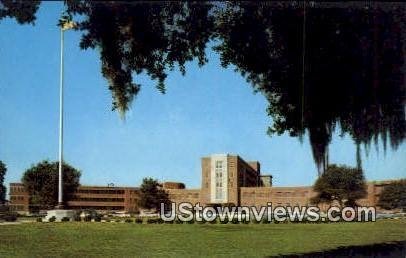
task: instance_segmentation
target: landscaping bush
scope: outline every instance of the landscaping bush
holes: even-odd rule
[[[245,224],[249,224],[250,223],[250,219],[246,217],[244,217],[243,219],[242,217],[241,223]]]
[[[148,218],[147,220],[147,224],[155,224],[159,221],[155,218]]]
[[[71,220],[67,217],[63,217],[61,220],[61,222],[68,222]]]
[[[270,224],[270,222],[269,222],[267,217],[264,217],[261,222],[263,224]]]
[[[73,222],[74,221],[78,222],[79,221],[80,223],[81,219],[80,215],[81,211],[75,211],[73,218]]]
[[[126,220],[125,218],[125,223],[131,223],[134,221],[132,219],[128,218]]]
[[[228,221],[230,221],[228,217],[223,220],[224,221],[219,220],[220,225],[221,224],[226,224],[230,222]]]
[[[115,221],[116,223],[120,223],[122,221],[120,219],[116,219]]]
[[[136,218],[135,221],[135,223],[140,224],[142,224],[143,223],[143,219],[141,218]]]
[[[51,219],[50,217],[48,221],[51,222],[55,222],[56,221],[56,217],[54,216],[51,217]]]
[[[95,216],[94,219],[95,222],[101,222],[102,218],[103,217],[99,214]]]
[[[2,217],[2,219],[6,221],[7,222],[13,222],[17,220],[17,218],[18,214],[13,212],[6,212]]]
[[[165,222],[162,218],[158,217],[160,218],[157,218],[157,223],[159,224],[163,224]]]
[[[83,219],[84,222],[91,222],[92,218],[90,215],[86,215]]]
[[[237,219],[236,217],[232,219],[231,222],[233,224],[239,224],[238,217]]]
[[[4,205],[0,204],[0,214],[6,213],[10,211],[10,207],[8,205]]]
[[[257,220],[253,217],[251,221],[252,221],[252,223],[256,224],[260,224],[258,223],[262,222]]]
[[[41,217],[38,217],[36,220],[36,222],[42,222],[43,221]]]

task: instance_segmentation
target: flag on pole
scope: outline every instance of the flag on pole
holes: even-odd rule
[[[61,28],[63,30],[67,30],[72,29],[76,27],[76,23],[72,21],[64,21],[63,23],[62,21]]]
[[[64,12],[59,20],[58,25],[61,29],[63,31],[75,28],[77,25],[72,19],[72,15],[65,12]]]

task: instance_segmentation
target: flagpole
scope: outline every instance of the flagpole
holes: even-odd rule
[[[64,31],[62,27],[60,29],[61,34],[60,39],[60,83],[59,106],[59,158],[59,162],[58,185],[58,204],[57,208],[62,210],[63,206],[63,152],[63,96],[64,98],[63,91],[64,90],[63,86],[64,80],[63,82],[64,70],[63,54],[64,36]]]

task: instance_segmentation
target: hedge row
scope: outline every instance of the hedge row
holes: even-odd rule
[[[244,220],[240,221],[236,218],[231,219],[233,220],[226,219],[222,221],[218,219],[211,221],[198,221],[194,219],[186,222],[179,220],[178,218],[173,221],[165,221],[160,218],[144,218],[146,219],[138,218],[133,219],[131,218],[127,218],[123,220],[119,219],[112,220],[115,222],[120,223],[120,222],[142,224],[203,224],[207,223],[212,224],[250,224],[248,223],[257,224],[268,224],[273,223],[273,224],[296,223],[327,223],[322,221],[313,222],[307,221],[299,222],[291,221],[293,222],[287,221],[281,222],[275,221],[269,222],[266,217],[262,221],[250,220]],[[106,222],[111,222],[111,219],[103,219],[99,216],[96,218],[92,218],[88,216],[82,219],[75,217],[73,221],[77,221],[92,222],[90,221],[99,222],[103,221]],[[53,222],[56,220],[55,217],[51,217],[48,222]],[[62,218],[62,222],[70,221],[69,218]],[[37,218],[37,222],[42,222],[42,218]]]

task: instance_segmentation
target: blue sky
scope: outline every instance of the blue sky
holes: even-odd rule
[[[231,68],[225,69],[220,68],[218,56],[208,48],[209,64],[199,69],[196,62],[188,64],[186,77],[177,72],[170,73],[166,82],[168,94],[162,95],[155,88],[155,83],[143,76],[134,79],[144,85],[123,122],[117,112],[111,111],[111,96],[106,81],[101,75],[98,51],[79,49],[80,32],[68,31],[65,36],[65,160],[82,171],[81,184],[104,185],[111,183],[118,185],[137,186],[146,175],[162,180],[181,181],[191,188],[199,188],[201,175],[200,158],[213,153],[236,153],[246,160],[259,160],[263,172],[274,175],[274,186],[312,185],[317,175],[307,136],[302,145],[297,139],[286,136],[269,137],[265,131],[271,122],[266,113],[267,104],[262,94],[254,94],[250,85]],[[17,25],[14,20],[6,19],[0,21],[0,124],[0,158],[8,167],[5,183],[19,181],[24,171],[32,165],[44,159],[56,160],[58,156],[58,146],[59,34],[56,24],[62,9],[62,3],[44,3],[40,8],[36,25]],[[382,146],[377,154],[373,145],[368,156],[363,155],[363,167],[368,181],[406,177],[406,147],[404,143],[396,152],[390,150],[384,155]],[[330,162],[355,166],[355,148],[350,137],[340,138],[337,133],[330,147]]]

